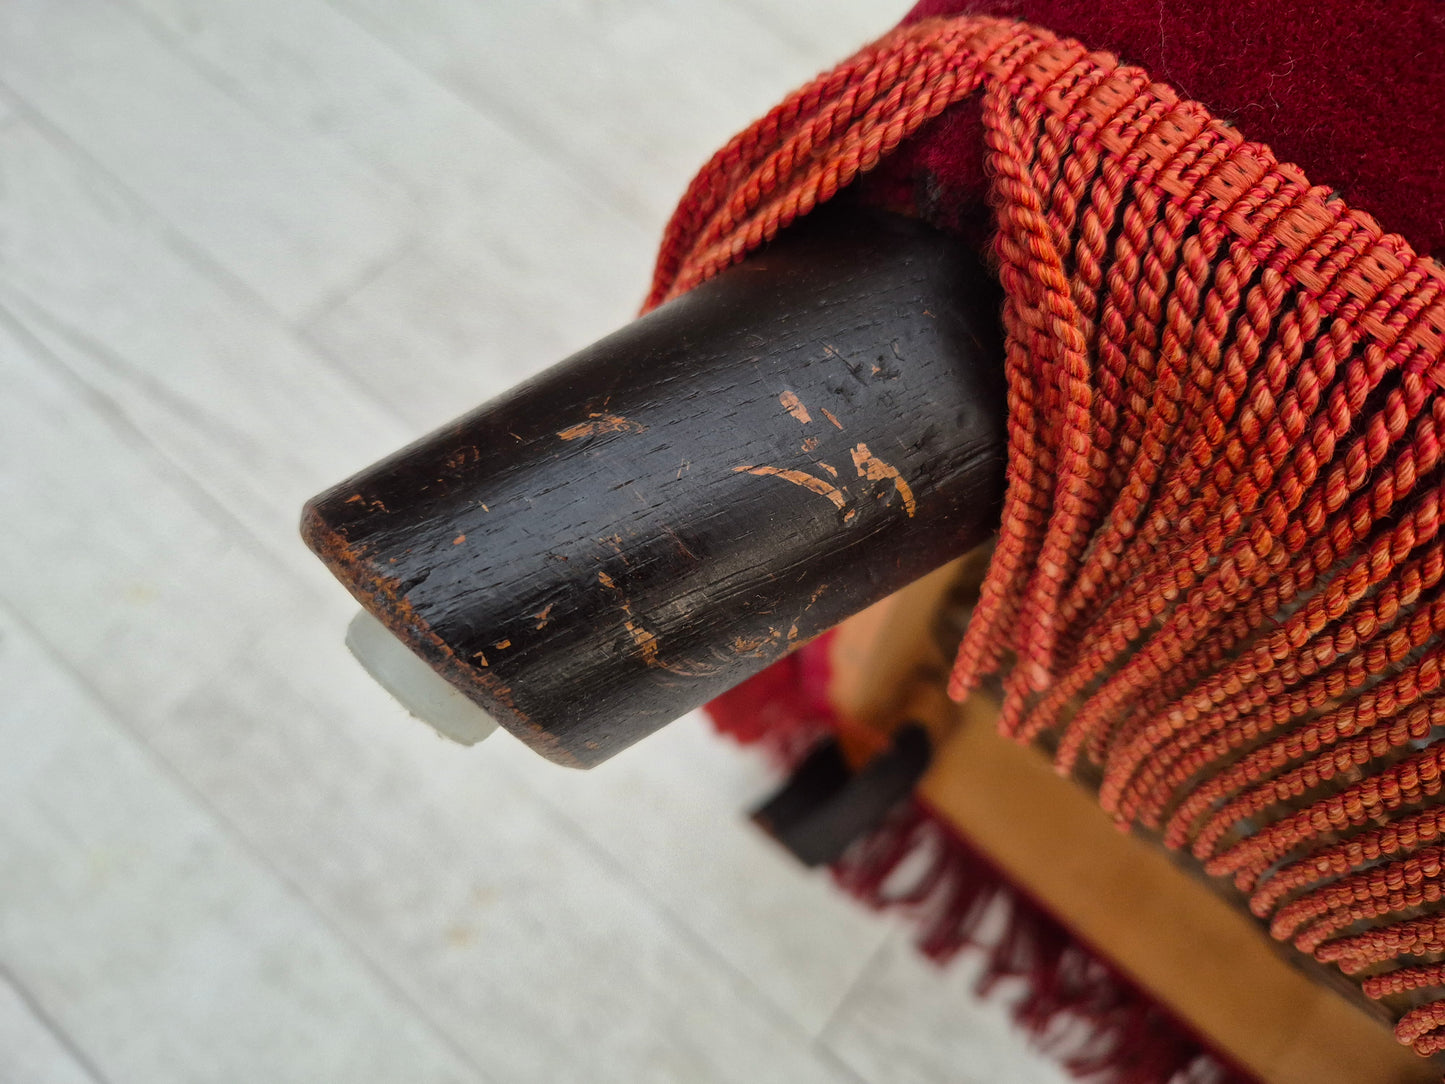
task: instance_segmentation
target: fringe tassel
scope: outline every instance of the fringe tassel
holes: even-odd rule
[[[941,965],[966,948],[984,953],[985,967],[977,988],[981,997],[996,993],[1005,979],[1023,987],[1012,1008],[1013,1019],[1074,1076],[1094,1084],[1253,1084],[1254,1078],[1222,1059],[1156,1001],[1107,964],[1054,917],[1010,882],[1007,875],[958,835],[943,816],[915,799],[872,833],[856,842],[831,870],[836,882],[869,908],[904,912],[920,923],[919,948]],[[790,771],[820,739],[839,730],[842,724],[826,696],[830,674],[828,633],[706,705],[716,729],[742,744],[760,748],[782,771]],[[995,916],[1004,916],[1001,933]]]
[[[1098,1084],[1249,1084],[1254,1078],[1207,1049],[1202,1042],[1152,998],[1102,960],[1061,923],[1009,882],[1005,874],[962,839],[942,816],[917,800],[870,836],[857,843],[832,869],[837,884],[875,910],[901,910],[920,923],[919,948],[940,965],[965,948],[982,952],[985,966],[977,987],[980,997],[992,995],[1004,980],[1016,980],[1024,986],[1012,1008],[1013,1020],[1075,1077]],[[993,916],[1002,913],[1004,920],[1001,933]]]
[[[720,150],[689,186],[661,245],[649,308],[729,267],[868,172],[952,106],[978,95],[1006,336],[1008,482],[996,551],[959,650],[949,692],[961,700],[991,675],[1003,678],[1002,732],[1053,747],[1061,773],[1091,762],[1100,772],[1097,801],[1122,827],[1143,825],[1252,897],[1251,908],[1297,950],[1352,976],[1437,962],[1445,951],[1445,872],[1411,832],[1445,789],[1445,745],[1438,732],[1445,659],[1445,269],[1402,238],[1145,71],[1013,18],[969,14],[905,25],[802,88]],[[1423,1003],[1397,1022],[1396,1036],[1426,1057],[1445,1051],[1445,996],[1434,973],[1413,972]],[[1268,885],[1285,862],[1296,883],[1288,900]],[[1366,851],[1382,827],[1394,832],[1392,850],[1361,860]]]

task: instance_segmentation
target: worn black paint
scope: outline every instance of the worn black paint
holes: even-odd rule
[[[759,670],[792,648],[972,547],[996,527],[1003,487],[1004,421],[997,288],[959,244],[909,219],[843,211],[814,216],[741,265],[313,500],[302,526],[308,541],[357,597],[509,729],[564,764],[593,765]],[[913,491],[914,515],[888,477],[866,478],[854,460],[860,446],[901,474]],[[740,467],[801,471],[837,487],[841,503],[778,477],[740,471]],[[811,419],[805,423],[779,400],[794,395]]]

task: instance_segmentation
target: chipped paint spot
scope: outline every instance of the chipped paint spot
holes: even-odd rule
[[[444,462],[445,469],[455,471],[460,469],[470,463],[474,463],[480,461],[480,455],[476,446],[465,446],[455,450],[448,456]]]
[[[674,664],[663,661],[660,657],[660,641],[657,636],[637,622],[627,599],[624,594],[619,600],[622,611],[627,619],[624,626],[638,649],[644,664],[649,667],[664,670],[679,676],[690,677],[706,676],[715,672],[717,668],[704,663],[686,664]],[[604,572],[598,571],[598,580],[607,588],[617,590],[615,582]]]
[[[466,536],[464,532],[453,539],[452,544],[457,545],[464,543],[466,540]]]
[[[631,562],[623,549],[623,540],[619,533],[615,535],[597,538],[599,543],[606,546],[612,550],[625,566],[631,568]]]
[[[779,396],[780,403],[787,412],[802,424],[807,424],[811,422],[811,416],[806,407],[795,393],[791,391],[784,391]]]
[[[678,665],[666,662],[659,657],[660,641],[656,634],[644,628],[634,620],[629,619],[625,625],[639,651],[645,665],[681,676],[688,677],[706,676],[715,672],[716,668],[703,663]],[[630,608],[624,608],[630,615]]]
[[[628,620],[625,624],[626,629],[631,635],[640,652],[645,664],[654,667],[658,667],[662,665],[657,658],[659,650],[658,639],[655,634],[645,629],[632,620]]]
[[[759,476],[778,477],[826,497],[841,511],[845,511],[847,503],[845,494],[834,486],[820,478],[798,470],[766,466],[743,465],[734,468],[735,473],[744,472]]]
[[[369,500],[359,493],[347,498],[344,503],[349,504],[360,503],[364,504],[367,509],[389,514],[390,510],[387,507],[380,499],[374,498]]]
[[[557,435],[560,439],[568,441],[609,432],[623,432],[642,433],[648,428],[642,424],[617,415],[598,413],[589,413],[589,420],[559,431]]]
[[[731,648],[734,655],[748,657],[763,657],[769,653],[767,649],[778,643],[781,637],[779,630],[769,627],[767,636],[736,636],[731,643]]]
[[[843,427],[836,417],[826,408],[821,408],[822,413],[833,426],[842,431]]]
[[[538,631],[542,629],[548,624],[550,618],[550,614],[556,603],[550,603],[541,610],[532,615],[538,622],[535,627]]]
[[[892,480],[903,502],[906,513],[911,519],[916,513],[916,502],[910,486],[902,477],[897,469],[872,455],[865,443],[860,442],[852,451],[852,458],[859,476],[874,481]]]

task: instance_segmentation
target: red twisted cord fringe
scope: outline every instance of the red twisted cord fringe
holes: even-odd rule
[[[953,830],[944,817],[919,801],[897,812],[883,827],[852,847],[832,870],[840,886],[875,909],[899,910],[916,918],[923,925],[918,947],[931,958],[943,963],[964,949],[980,953],[983,962],[976,988],[982,997],[1001,987],[1024,988],[1012,1005],[1012,1016],[1044,1052],[1056,1057],[1071,1075],[1100,1084],[1245,1084],[1255,1078],[1210,1049],[1155,1000],[1116,971],[1076,935],[1010,882],[1005,874]],[[1064,1025],[1086,1023],[1087,1037]]]
[[[959,652],[950,691],[961,699],[989,673],[1004,673],[1003,729],[1024,742],[1047,737],[1065,774],[1086,757],[1100,767],[1099,803],[1123,825],[1159,828],[1170,847],[1190,849],[1212,875],[1231,875],[1278,937],[1351,973],[1370,968],[1369,997],[1402,996],[1397,1036],[1424,1055],[1445,1048],[1445,996],[1426,1003],[1419,992],[1445,989],[1445,915],[1438,812],[1425,807],[1441,791],[1445,604],[1441,499],[1445,494],[1445,274],[1398,237],[1143,71],[1032,26],[987,16],[924,21],[896,31],[803,88],[722,149],[695,178],[668,227],[647,307],[677,296],[741,258],[856,178],[955,101],[981,94],[1004,306],[1009,437],[1008,484],[997,551]]]

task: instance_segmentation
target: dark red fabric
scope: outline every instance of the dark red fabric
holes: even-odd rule
[[[1234,123],[1247,138],[1267,143],[1280,159],[1298,164],[1314,183],[1336,188],[1353,206],[1372,213],[1387,230],[1402,234],[1420,252],[1445,256],[1445,0],[1388,0],[1382,3],[1333,0],[922,0],[905,21],[936,15],[979,13],[1019,18],[1116,55],[1207,106],[1217,117]],[[903,185],[924,215],[943,225],[955,225],[982,197],[982,132],[976,109],[956,108],[901,150],[870,186],[873,196],[896,200]]]

